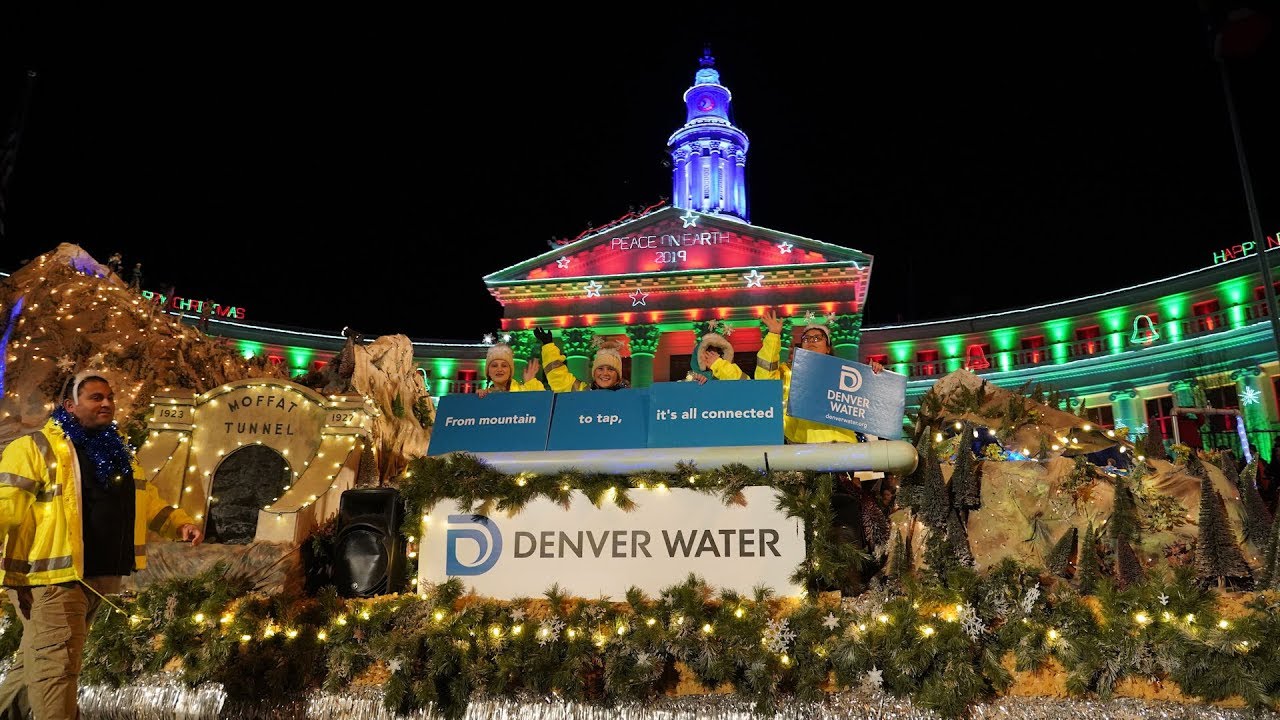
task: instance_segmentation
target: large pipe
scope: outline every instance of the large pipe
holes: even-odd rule
[[[917,453],[912,443],[901,441],[871,441],[863,443],[796,444],[792,445],[540,451],[474,453],[477,457],[499,471],[509,474],[525,472],[548,474],[568,469],[584,472],[624,475],[642,471],[674,472],[678,463],[694,463],[705,470],[740,462],[756,470],[863,471],[885,471],[903,475],[915,469],[918,461]]]

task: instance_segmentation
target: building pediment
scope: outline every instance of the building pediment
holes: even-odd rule
[[[668,207],[622,224],[611,227],[485,277],[486,284],[492,287],[510,284],[555,283],[584,278],[680,273],[704,273],[708,271],[776,267],[850,265],[858,269],[869,269],[873,257],[852,249],[755,226],[730,218]]]

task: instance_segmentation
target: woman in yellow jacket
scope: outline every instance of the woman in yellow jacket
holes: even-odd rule
[[[762,317],[768,331],[757,356],[755,379],[760,380],[782,379],[784,418],[784,436],[789,443],[826,443],[833,442],[856,443],[860,441],[858,434],[852,430],[793,417],[787,413],[791,378],[791,366],[780,361],[782,322],[771,307]],[[810,320],[801,333],[799,348],[830,355],[833,351],[828,326]],[[715,355],[713,349],[699,347],[699,364],[709,369],[716,378],[724,380],[744,379],[745,375],[737,365]],[[884,368],[878,362],[871,362],[872,371],[878,373]]]
[[[486,359],[486,376],[490,386],[478,390],[477,395],[482,398],[492,392],[545,391],[545,386],[536,378],[539,368],[539,362],[536,358],[529,361],[523,375],[523,381],[518,381],[513,377],[514,369],[514,358],[513,351],[509,344],[500,342],[493,345],[488,349]]]
[[[534,335],[542,345],[542,363],[546,371],[546,377],[552,391],[557,392],[566,392],[592,390],[613,390],[626,389],[630,386],[622,376],[622,359],[615,342],[600,343],[592,362],[591,382],[589,383],[574,376],[567,367],[566,360],[559,348],[554,344],[551,332],[542,328],[535,328]]]

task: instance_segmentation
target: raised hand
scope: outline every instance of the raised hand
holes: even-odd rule
[[[553,341],[552,333],[550,331],[540,327],[535,327],[533,331],[535,337],[541,345],[551,344]]]
[[[526,383],[535,378],[540,368],[540,361],[536,358],[532,358],[527,364],[523,373],[523,382]]]
[[[783,325],[783,321],[779,319],[776,312],[773,308],[769,308],[763,315],[762,320],[769,332],[781,336]]]
[[[721,359],[721,355],[706,349],[699,350],[699,366],[705,371],[710,372],[711,367],[717,359]]]
[[[874,374],[878,374],[884,370],[884,366],[879,362],[875,360],[872,360],[868,363],[872,369]]]

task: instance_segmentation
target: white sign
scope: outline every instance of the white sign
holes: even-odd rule
[[[806,555],[802,523],[777,510],[777,491],[769,487],[745,487],[746,506],[725,506],[717,496],[683,489],[629,491],[638,506],[626,513],[607,501],[598,509],[580,492],[573,491],[569,510],[545,498],[531,502],[513,516],[496,512],[490,517],[471,515],[452,501],[438,503],[424,525],[419,553],[419,583],[439,583],[456,576],[481,595],[499,599],[540,596],[554,584],[579,597],[623,599],[632,585],[651,595],[681,582],[692,572],[714,587],[750,594],[757,585],[769,586],[782,596],[798,596],[802,590],[789,579]]]

